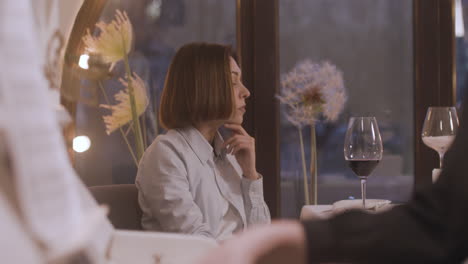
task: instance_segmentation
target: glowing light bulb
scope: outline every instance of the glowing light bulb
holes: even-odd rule
[[[76,152],[81,153],[86,151],[90,148],[91,144],[91,143],[90,139],[86,136],[78,136],[73,139],[73,150]]]
[[[85,54],[84,54],[80,56],[79,63],[78,62],[79,67],[80,67],[84,69],[89,69],[89,65],[88,63],[89,59],[89,55]]]

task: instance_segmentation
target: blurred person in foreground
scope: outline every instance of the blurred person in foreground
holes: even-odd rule
[[[373,215],[362,211],[349,211],[326,220],[296,221],[285,221],[275,222],[270,225],[251,230],[227,242],[204,257],[199,263],[208,264],[244,264],[257,263],[266,256],[273,255],[285,248],[289,248],[279,257],[289,259],[288,263],[326,263],[330,262],[363,263],[461,263],[468,257],[468,160],[467,156],[468,146],[468,96],[465,95],[459,132],[447,155],[444,169],[436,183],[416,191],[411,200],[388,211]]]

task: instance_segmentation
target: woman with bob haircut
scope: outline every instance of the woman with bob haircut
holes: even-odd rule
[[[270,213],[264,201],[262,177],[256,170],[255,155],[255,141],[241,126],[245,112],[246,100],[251,95],[241,81],[241,70],[232,56],[230,47],[216,44],[200,43],[185,44],[178,50],[168,70],[162,95],[159,114],[162,126],[168,130],[166,134],[158,136],[145,152],[139,165],[136,181],[136,185],[139,190],[139,204],[143,211],[142,226],[147,230],[182,233],[210,237],[219,241],[224,240],[253,224],[270,223]],[[222,127],[230,131],[232,136],[224,140],[218,130]]]

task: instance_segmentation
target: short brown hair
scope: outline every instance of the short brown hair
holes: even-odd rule
[[[164,88],[162,93],[159,114],[161,125],[166,129],[181,128],[207,121],[228,119],[232,114],[234,110],[233,94],[230,65],[231,47],[217,44],[201,43],[191,43],[183,46],[178,50],[170,65],[166,78]]]

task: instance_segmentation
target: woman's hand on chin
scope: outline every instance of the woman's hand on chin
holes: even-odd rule
[[[254,180],[258,179],[258,174],[256,170],[255,149],[255,139],[248,134],[240,124],[228,124],[228,123],[223,126],[225,127],[233,132],[231,137],[224,142],[223,147],[227,149],[227,153],[232,154],[235,156],[242,170],[244,177]]]

